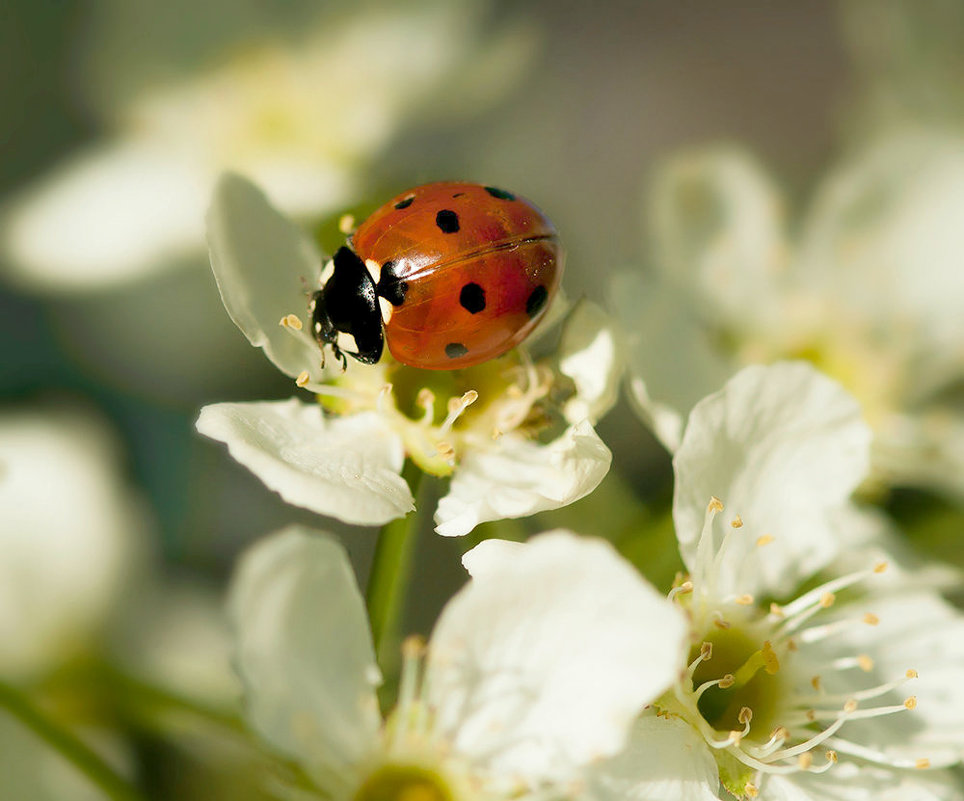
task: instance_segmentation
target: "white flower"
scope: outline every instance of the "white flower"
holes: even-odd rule
[[[669,687],[686,646],[684,618],[606,544],[559,531],[539,536],[526,544],[487,541],[465,556],[473,579],[445,606],[428,644],[407,640],[396,708],[383,721],[374,692],[380,681],[362,599],[343,548],[327,535],[292,527],[259,543],[244,557],[230,591],[230,609],[237,631],[237,665],[246,689],[250,725],[284,756],[298,761],[314,790],[334,800],[353,798],[358,801],[415,796],[426,799],[513,798],[569,789],[589,762],[617,752],[638,709]]]
[[[115,442],[100,420],[75,411],[7,413],[0,418],[0,674],[9,679],[27,679],[95,649],[96,642],[114,613],[141,554],[144,512],[121,478]]]
[[[679,680],[640,721],[624,754],[598,768],[590,783],[597,798],[708,799],[721,797],[720,786],[736,797],[794,801],[959,798],[959,788],[945,771],[923,771],[955,764],[964,752],[964,619],[935,592],[905,571],[889,569],[868,544],[868,524],[846,499],[863,477],[870,437],[855,402],[838,386],[805,364],[744,368],[719,392],[695,405],[675,459],[674,519],[688,575],[678,580],[669,596],[689,617],[690,653]]]
[[[964,377],[964,315],[959,314],[964,285],[959,255],[964,249],[964,228],[958,224],[964,208],[964,139],[935,133],[893,135],[870,147],[827,177],[794,239],[788,235],[779,195],[755,162],[739,151],[720,149],[680,157],[668,165],[654,186],[651,201],[654,275],[620,275],[614,284],[613,303],[627,331],[631,391],[644,417],[670,451],[678,447],[684,421],[696,402],[744,364],[803,357],[842,382],[859,400],[876,435],[872,454],[873,480],[931,487],[964,496],[964,417],[945,392]]]
[[[591,492],[608,472],[611,455],[590,424],[611,406],[620,369],[615,337],[604,314],[587,302],[576,307],[567,320],[558,358],[534,362],[523,349],[475,367],[459,371],[422,371],[399,365],[387,353],[377,366],[352,363],[345,372],[322,366],[320,349],[310,334],[305,287],[318,286],[323,260],[310,241],[268,204],[260,190],[238,176],[226,175],[219,184],[208,220],[212,265],[227,310],[244,334],[301,387],[316,393],[319,403],[291,401],[216,404],[202,409],[197,428],[203,434],[227,443],[231,454],[289,502],[355,524],[381,524],[410,512],[415,500],[400,473],[406,456],[428,473],[452,477],[448,494],[440,501],[436,518],[440,535],[464,535],[480,523],[564,506]]]
[[[146,276],[203,251],[203,213],[218,173],[228,167],[254,174],[288,213],[313,216],[334,210],[354,196],[358,168],[382,151],[405,125],[438,117],[437,92],[445,91],[447,113],[475,111],[500,96],[524,63],[532,44],[530,33],[516,24],[484,38],[479,33],[486,6],[474,0],[443,2],[431,0],[403,8],[390,5],[348,15],[328,12],[296,42],[267,41],[235,52],[233,58],[178,85],[156,87],[114,114],[115,136],[78,152],[8,203],[1,233],[11,278],[30,287],[58,291],[98,288]]]

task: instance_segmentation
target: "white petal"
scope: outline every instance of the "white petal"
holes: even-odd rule
[[[593,766],[587,773],[587,795],[595,801],[718,801],[719,778],[716,763],[702,736],[691,726],[678,718],[664,718],[647,714],[636,721],[623,751],[613,758]]]
[[[489,569],[482,570],[444,609],[430,641],[427,692],[437,711],[436,733],[446,738],[459,753],[486,765],[489,773],[508,782],[513,779],[562,781],[580,765],[618,751],[634,714],[671,684],[685,656],[686,624],[680,612],[652,588],[604,541],[581,538],[563,531],[540,535],[512,551],[512,559],[492,557]]]
[[[566,402],[564,412],[568,422],[577,423],[583,420],[596,421],[612,407],[618,397],[618,385],[623,366],[612,318],[600,307],[584,299],[572,312],[566,322],[559,348],[560,353],[559,368],[562,373],[572,378],[576,389],[576,396]]]
[[[964,317],[960,313],[959,299],[964,296],[964,271],[960,270],[959,257],[964,247],[964,230],[959,223],[964,209],[964,138],[931,132],[887,136],[860,153],[859,157],[831,176],[814,203],[813,214],[804,235],[803,271],[823,281],[836,298],[844,297],[852,312],[880,322],[888,332],[898,325],[903,337],[924,337],[920,350],[952,345],[964,338]]]
[[[27,412],[0,417],[0,674],[11,677],[29,676],[51,668],[65,660],[93,649],[111,613],[116,611],[137,570],[146,527],[143,511],[122,478],[121,462],[113,436],[100,419],[85,413],[60,410],[51,413]]]
[[[748,154],[732,148],[716,148],[679,155],[665,166],[652,187],[649,210],[657,265],[666,281],[687,288],[691,302],[711,322],[725,322],[739,329],[751,326],[759,316],[769,317],[775,310],[775,281],[787,262],[780,197],[764,172]]]
[[[730,530],[729,521],[740,515],[745,526],[738,530],[717,577],[717,588],[722,594],[768,591],[778,594],[792,589],[798,581],[829,563],[846,542],[847,531],[834,527],[830,512],[842,506],[867,472],[870,431],[861,419],[859,405],[838,384],[804,363],[779,363],[768,367],[754,366],[743,369],[720,392],[701,401],[693,411],[675,460],[674,519],[684,562],[693,568],[706,508],[712,495],[721,499],[727,508],[717,519],[717,530]],[[763,548],[755,547],[756,538],[768,534],[775,539]]]
[[[231,455],[290,503],[351,523],[363,525],[381,525],[412,510],[415,504],[407,484],[399,474],[405,458],[401,441],[374,412],[326,419],[318,405],[302,403],[293,398],[287,401],[213,404],[202,408],[196,427],[200,433],[227,444]]]
[[[461,561],[465,568],[473,578],[489,577],[520,556],[526,548],[526,543],[496,539],[485,540],[464,554]]]
[[[706,329],[695,316],[691,299],[666,282],[646,278],[639,274],[623,273],[615,277],[611,285],[610,304],[622,327],[631,397],[641,417],[667,449],[674,451],[679,447],[685,418],[699,400],[718,389],[731,374],[730,365],[711,347]]]
[[[881,683],[901,678],[908,669],[915,669],[919,675],[893,695],[891,702],[898,703],[908,695],[917,696],[918,704],[912,712],[890,719],[893,725],[887,726],[887,719],[867,722],[877,725],[850,725],[842,731],[843,736],[865,745],[871,745],[912,760],[927,756],[935,765],[945,763],[949,754],[960,758],[964,746],[964,684],[961,667],[964,663],[964,617],[936,593],[919,591],[876,597],[872,596],[856,605],[842,607],[837,614],[858,619],[865,611],[874,614],[880,622],[874,626],[858,626],[848,633],[847,642],[837,647],[849,649],[849,653],[866,653],[874,660],[874,678]]]
[[[318,287],[322,264],[321,256],[299,229],[276,210],[259,189],[242,177],[228,173],[219,180],[207,218],[208,238],[212,266],[223,301],[230,316],[253,345],[263,348],[268,358],[289,376],[296,377],[305,369],[315,382],[321,378],[321,353],[312,338],[305,291]],[[302,320],[301,336],[296,336],[280,325],[280,320],[292,313]]]
[[[910,485],[943,492],[958,500],[964,499],[964,418],[958,410],[937,408],[932,411],[919,414],[893,415],[888,418],[885,426],[878,427],[873,445],[873,463],[875,470],[889,483],[906,486]]]
[[[243,556],[230,588],[229,610],[236,633],[238,670],[245,687],[249,718],[254,728],[276,748],[310,768],[353,766],[366,757],[374,745],[381,722],[375,692],[380,681],[363,601],[345,551],[331,536],[294,525],[260,541]]]
[[[191,154],[157,141],[122,141],[80,152],[18,196],[4,212],[2,238],[13,280],[30,288],[59,291],[96,289],[142,277],[171,264],[177,259],[200,253],[203,247],[203,215],[212,178]]]
[[[760,796],[768,801],[960,801],[960,783],[949,771],[900,771],[878,768],[872,765],[841,762],[825,774],[818,775],[799,773],[783,776],[770,775],[763,778]]]
[[[527,516],[543,510],[559,508],[580,499],[596,488],[609,470],[611,453],[586,420],[572,427],[549,445],[541,445],[510,435],[501,438],[498,449],[489,451],[471,450],[459,465],[451,481],[449,493],[439,501],[435,518],[437,533],[446,536],[463,536],[480,523],[495,520]]]

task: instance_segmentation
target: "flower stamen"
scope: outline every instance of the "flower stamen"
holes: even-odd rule
[[[893,690],[898,688],[917,677],[917,671],[909,670],[901,678],[860,691],[845,695],[820,693],[812,695],[798,695],[794,700],[800,703],[807,704],[815,701],[832,703],[846,700],[851,698],[857,701],[864,701],[879,697]]]
[[[472,404],[478,399],[479,395],[476,390],[468,390],[459,398],[450,398],[448,404],[448,414],[439,429],[439,434],[443,435],[447,434],[461,414]]]

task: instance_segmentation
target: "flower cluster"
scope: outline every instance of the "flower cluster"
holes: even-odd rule
[[[246,687],[250,724],[283,755],[296,760],[305,773],[300,788],[312,797],[371,800],[414,796],[429,799],[527,797],[572,789],[592,762],[617,752],[637,710],[671,685],[685,638],[684,617],[622,561],[608,545],[561,531],[542,535],[525,544],[486,541],[464,557],[473,580],[449,601],[427,643],[414,637],[405,643],[397,706],[383,720],[374,691],[381,681],[362,600],[345,553],[335,541],[322,533],[292,527],[260,542],[243,559],[231,591],[230,608],[237,632],[237,662]]]
[[[397,707],[382,721],[373,692],[379,681],[362,602],[342,550],[327,536],[294,528],[254,546],[235,579],[231,606],[252,725],[277,749],[303,766],[303,789],[337,798],[399,797],[410,792],[437,799],[529,797],[546,793],[593,798],[800,798],[955,798],[956,784],[946,768],[958,762],[964,745],[959,670],[964,619],[941,598],[936,577],[887,560],[888,533],[880,520],[848,499],[868,468],[870,433],[855,402],[840,386],[802,362],[747,368],[693,409],[675,459],[674,521],[687,574],[679,576],[664,601],[603,543],[556,531],[522,544],[487,540],[464,556],[472,581],[449,602],[428,642],[406,641]]]
[[[961,498],[964,493],[964,424],[952,390],[963,374],[960,253],[964,243],[957,220],[964,205],[964,142],[957,136],[931,131],[891,135],[866,148],[828,176],[818,189],[808,214],[788,232],[781,196],[754,160],[740,150],[718,149],[682,155],[665,166],[653,186],[649,211],[653,242],[651,275],[623,274],[614,281],[613,308],[627,330],[631,392],[641,414],[668,449],[678,448],[686,415],[697,402],[743,365],[787,358],[804,358],[840,381],[858,398],[874,431],[871,481],[933,488]]]
[[[308,238],[272,208],[258,188],[232,174],[220,181],[209,217],[209,237],[214,271],[227,310],[244,334],[301,388],[316,394],[317,403],[298,400],[217,404],[203,408],[197,427],[201,433],[227,443],[232,455],[291,503],[355,524],[381,524],[410,512],[415,500],[401,472],[406,457],[430,475],[452,476],[448,493],[440,500],[436,514],[437,532],[447,536],[465,535],[481,522],[530,514],[568,504],[593,490],[609,470],[610,453],[591,426],[613,403],[619,374],[616,340],[605,315],[590,303],[577,304],[565,321],[558,350],[539,360],[520,348],[499,359],[456,372],[418,370],[395,362],[387,355],[376,365],[324,366],[322,352],[310,333],[306,288],[318,287],[324,261]]]

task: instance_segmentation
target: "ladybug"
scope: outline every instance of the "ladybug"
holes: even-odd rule
[[[505,190],[468,182],[440,182],[417,187],[395,197],[365,220],[333,257],[320,289],[312,294],[309,307],[314,337],[322,348],[329,347],[345,366],[345,353],[368,365],[380,361],[385,341],[394,359],[412,367],[434,370],[466,368],[501,355],[524,340],[540,320],[560,283],[565,255],[553,225],[532,203]],[[355,351],[343,347],[353,338]]]

